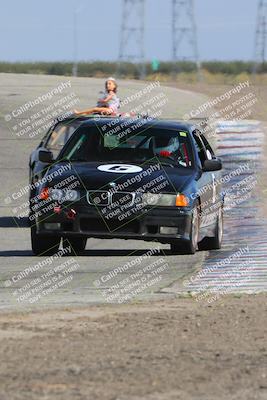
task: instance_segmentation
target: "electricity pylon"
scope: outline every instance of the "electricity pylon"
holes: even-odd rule
[[[123,8],[122,21],[120,33],[120,40],[119,59],[118,72],[120,75],[121,69],[121,63],[126,61],[136,63],[138,63],[139,67],[139,72],[140,78],[144,78],[145,74],[145,61],[144,40],[145,18],[145,0],[123,0]]]
[[[198,74],[199,79],[200,77],[200,71],[201,65],[199,59],[197,40],[197,32],[194,11],[194,0],[172,0],[172,28],[173,58],[173,62],[176,63],[180,61],[191,61],[195,63],[197,68]],[[175,69],[177,73],[178,70],[176,64]]]
[[[258,7],[258,14],[256,24],[255,44],[254,55],[254,64],[253,71],[255,74],[258,70],[261,63],[263,66],[266,60],[266,52],[267,30],[267,1],[265,0],[259,0]]]

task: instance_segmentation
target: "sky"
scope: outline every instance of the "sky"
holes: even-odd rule
[[[119,49],[120,28],[122,17],[122,0],[67,0],[0,0],[1,9],[0,40],[0,61],[72,61],[74,56],[74,41],[73,37],[74,15],[75,9],[77,17],[77,57],[79,61],[90,61],[94,60],[113,61],[118,59]],[[195,0],[195,16],[197,25],[199,54],[202,60],[252,60],[254,42],[258,0]],[[148,62],[153,59],[166,60],[171,60],[172,54],[171,29],[171,0],[146,0],[145,13],[145,57]]]

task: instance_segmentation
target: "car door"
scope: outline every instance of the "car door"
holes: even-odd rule
[[[40,150],[50,150],[53,154],[54,160],[58,155],[62,148],[78,127],[81,123],[81,121],[63,121],[65,122],[60,122],[55,125],[51,127],[38,147],[31,155],[30,166],[31,173],[30,176],[30,181],[31,183],[42,178],[48,165],[39,161],[39,154]]]
[[[40,143],[35,150],[33,150],[30,156],[29,163],[29,182],[30,184],[36,181],[38,176],[38,171],[40,171],[46,167],[44,165],[42,166],[39,160],[39,154],[40,150],[45,150],[46,148],[46,144],[50,137],[56,125],[52,125],[47,132]]]
[[[193,137],[197,151],[198,157],[197,161],[199,165],[200,171],[200,177],[197,182],[197,188],[200,199],[201,205],[201,226],[203,227],[212,223],[209,216],[211,207],[215,200],[215,173],[203,171],[205,160],[212,159],[214,154],[212,149],[207,149],[203,140],[203,136],[200,131],[196,129],[193,133]]]
[[[221,171],[212,171],[214,172],[210,172],[212,181],[212,190],[210,202],[210,214],[214,214],[218,209],[221,205],[222,200],[221,191],[221,182],[220,184]],[[212,147],[206,137],[202,134],[201,135],[201,139],[204,145],[206,150],[206,154],[208,159],[215,159],[217,158],[214,152]]]

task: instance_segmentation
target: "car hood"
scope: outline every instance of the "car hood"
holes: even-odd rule
[[[119,163],[73,162],[72,164],[62,163],[58,163],[51,167],[47,174],[52,175],[53,179],[50,183],[51,186],[68,179],[70,176],[74,176],[81,186],[88,190],[97,190],[101,189],[106,190],[112,187],[117,187],[119,191],[132,191],[143,190],[147,192],[151,191],[154,187],[161,184],[161,189],[158,191],[167,192],[181,192],[196,179],[197,171],[190,168],[176,167],[172,167],[159,164],[133,164]]]

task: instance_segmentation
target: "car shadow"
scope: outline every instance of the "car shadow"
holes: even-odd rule
[[[86,250],[81,254],[77,256],[81,257],[92,256],[96,257],[109,256],[113,257],[120,256],[126,256],[131,257],[142,256],[146,254],[152,250],[149,248],[147,249],[141,249],[143,250],[137,249],[138,250],[132,249],[108,249],[90,250]],[[155,252],[150,256],[163,256],[168,254],[169,250],[160,250],[159,252]]]
[[[152,249],[144,249],[140,250],[130,249],[114,250],[112,249],[86,250],[81,254],[76,257],[131,257],[142,256],[148,253]],[[6,250],[4,251],[0,251],[0,257],[12,257],[10,256],[19,257],[27,257],[31,256],[36,258],[37,257],[49,257],[45,254],[38,256],[34,256],[31,250]],[[152,255],[152,257],[164,256],[171,255],[170,250],[159,250],[161,251]],[[62,257],[75,257],[76,255],[72,253],[72,255],[69,254]]]
[[[33,256],[33,254],[31,250],[6,250],[4,251],[0,251],[0,257],[20,257]]]
[[[24,228],[29,227],[28,217],[18,218],[10,216],[6,216],[4,217],[0,217],[0,228]]]

